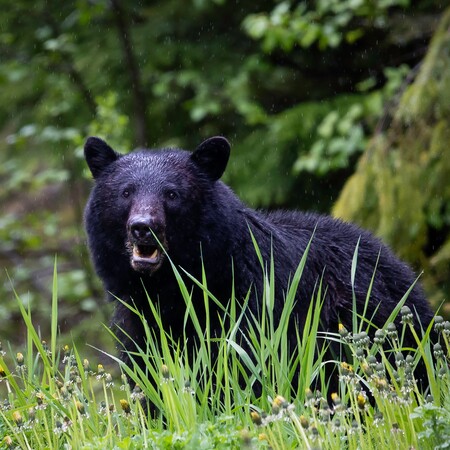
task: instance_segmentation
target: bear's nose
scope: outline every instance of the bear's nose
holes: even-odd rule
[[[160,228],[153,218],[149,217],[138,216],[131,219],[128,224],[129,232],[134,239],[139,240],[148,240],[152,238],[154,233],[157,234]]]

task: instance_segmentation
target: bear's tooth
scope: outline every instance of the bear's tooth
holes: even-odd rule
[[[152,259],[153,259],[157,258],[158,254],[158,250],[157,247],[149,258]]]

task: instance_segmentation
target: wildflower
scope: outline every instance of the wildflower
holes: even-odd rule
[[[336,392],[332,392],[334,393],[331,393],[331,399],[334,405],[339,405],[341,404],[341,400],[339,396]]]
[[[396,382],[400,384],[401,382],[401,378],[399,373],[395,370],[393,370],[392,373],[393,378]]]
[[[73,355],[71,355],[70,347],[67,344],[63,346],[63,352],[64,356],[62,362],[64,364],[69,364],[73,358]]]
[[[401,399],[398,395],[396,391],[391,391],[389,395],[392,402],[393,403],[397,404],[401,404],[402,403]]]
[[[134,387],[132,392],[130,396],[133,401],[141,401],[145,396],[140,387],[137,383]]]
[[[392,424],[391,433],[396,434],[402,434],[404,433],[402,429],[400,428],[398,422],[397,424],[396,422]]]
[[[65,432],[67,431],[70,426],[72,426],[72,422],[69,417],[65,416],[64,419],[62,426],[62,430]]]
[[[67,392],[71,395],[72,395],[74,391],[74,387],[72,382],[69,381],[66,385]]]
[[[112,388],[114,385],[113,378],[112,380],[112,375],[109,373],[107,373],[105,377],[106,384],[106,388]]]
[[[429,393],[426,397],[425,401],[428,403],[430,403],[430,404],[434,402],[434,399],[432,395],[430,394]]]
[[[355,354],[356,358],[360,361],[363,361],[365,356],[364,351],[362,348],[357,348],[355,352]]]
[[[76,401],[76,407],[79,413],[83,415],[86,412],[85,409],[84,405],[79,401]]]
[[[338,332],[341,337],[344,341],[348,342],[351,340],[351,336],[349,332],[342,323],[339,323],[338,326]]]
[[[346,406],[343,404],[341,399],[338,394],[334,392],[334,393],[331,394],[331,399],[333,404],[333,408],[332,409],[333,413],[345,413],[346,409]]]
[[[81,383],[81,379],[79,375],[78,369],[76,367],[72,367],[70,371],[69,378],[70,385],[71,384],[79,384]]]
[[[189,380],[187,380],[184,385],[183,390],[184,393],[187,393],[191,395],[195,395],[195,391],[192,389],[191,384]]]
[[[97,369],[97,374],[96,378],[98,381],[102,379],[105,375],[105,370],[102,364],[98,364]]]
[[[436,343],[433,347],[433,353],[436,359],[439,359],[443,357],[444,355],[444,351],[443,353],[442,346],[438,343]]]
[[[23,423],[23,418],[20,412],[19,411],[15,411],[12,413],[12,417],[14,422],[19,429],[23,426],[24,422]]]
[[[131,414],[131,409],[129,404],[127,400],[123,399],[120,399],[120,404],[122,409],[126,416]]]
[[[100,403],[99,409],[99,413],[103,415],[105,415],[107,411],[107,405],[105,401],[103,399]]]
[[[60,395],[61,398],[63,402],[66,402],[70,400],[71,396],[70,392],[68,390],[65,386],[62,386],[59,391]]]
[[[383,329],[379,329],[375,331],[374,342],[375,343],[381,345],[384,343],[386,336],[386,334],[384,330]]]
[[[6,411],[10,409],[11,409],[11,405],[8,399],[6,399],[3,401],[3,405],[0,408],[0,410]]]
[[[242,441],[243,447],[250,447],[251,445],[251,435],[247,429],[242,429],[240,432],[240,437]]]
[[[442,379],[447,375],[447,368],[444,366],[440,368],[438,374],[438,376],[441,380]]]
[[[267,441],[269,440],[267,434],[265,433],[260,433],[258,436],[258,440],[261,441]]]
[[[400,311],[401,319],[401,323],[404,324],[412,324],[413,322],[413,314],[408,306],[406,306],[406,305],[402,307]]]
[[[6,352],[4,351],[2,346],[2,342],[0,340],[0,357],[2,357],[6,356]]]
[[[330,419],[333,412],[329,406],[327,402],[322,402],[321,407],[319,410],[319,419],[322,423],[326,423],[329,422]]]
[[[302,428],[307,429],[308,429],[309,425],[309,420],[303,415],[302,414],[299,418]]]
[[[323,396],[320,390],[316,390],[315,393],[315,398],[316,404],[320,403],[321,402],[325,402],[326,400]]]
[[[359,409],[361,410],[365,410],[367,406],[367,397],[365,393],[364,392],[360,392],[357,396],[357,404]]]
[[[90,363],[88,359],[84,359],[83,361],[83,365],[84,373],[87,375],[94,375],[95,372],[92,369],[90,365]]]
[[[31,406],[28,410],[28,422],[29,424],[33,424],[35,422],[36,418],[36,410],[32,407]]]
[[[345,431],[345,427],[343,426],[342,425],[340,419],[336,418],[333,422],[331,428],[333,433],[341,433]]]
[[[314,406],[315,402],[316,402],[315,397],[312,391],[308,388],[307,388],[305,392],[305,396],[306,400],[305,401],[305,407],[310,407]]]
[[[375,370],[376,374],[380,377],[384,377],[385,375],[385,369],[383,364],[382,363],[378,363],[377,365],[376,363]]]
[[[409,366],[406,366],[404,370],[406,380],[407,379],[412,379],[412,374],[413,370],[411,366],[407,365]]]
[[[370,345],[370,338],[367,333],[363,331],[363,332],[355,334],[353,337],[354,344],[359,348],[366,347],[369,345]]]
[[[162,381],[163,383],[167,383],[174,380],[175,379],[170,376],[170,372],[169,369],[167,365],[163,364],[161,368],[162,375],[163,379]]]
[[[36,409],[44,410],[47,406],[48,405],[44,402],[45,398],[44,394],[41,392],[37,392],[35,395],[37,404]]]
[[[401,400],[401,404],[405,405],[409,405],[412,404],[413,399],[411,395],[410,395],[413,390],[414,383],[412,379],[411,381],[406,381],[402,387],[401,388],[401,393],[402,395]]]
[[[7,448],[13,448],[13,442],[12,438],[8,435],[6,435],[3,440],[3,441],[5,444]]]
[[[262,426],[262,419],[260,415],[257,411],[251,411],[251,414],[250,412],[252,422],[257,426]]]
[[[375,356],[371,355],[368,355],[366,359],[366,360],[368,364],[371,368],[375,368],[378,363],[378,362]]]
[[[284,397],[277,395],[273,401],[272,404],[272,414],[277,415],[280,411],[281,408],[286,401],[284,398]]]
[[[395,355],[395,361],[396,365],[398,368],[406,366],[405,365],[405,359],[402,353],[401,352],[397,352]]]
[[[53,430],[54,434],[58,435],[62,433],[63,431],[63,424],[60,420],[56,420],[55,423],[55,428]]]
[[[449,322],[448,320],[444,322],[444,327],[443,331],[446,336],[449,337],[450,337],[450,320]]]
[[[75,403],[77,411],[78,411],[81,416],[88,418],[89,416],[85,408],[85,405],[81,402],[77,400]]]
[[[310,428],[311,438],[314,440],[318,439],[320,437],[318,429],[317,430],[316,426],[313,426]]]
[[[379,411],[374,414],[374,419],[373,424],[377,427],[382,425],[384,420],[383,414]]]
[[[397,340],[398,338],[398,333],[396,327],[394,323],[389,323],[387,326],[387,336],[393,340]]]
[[[435,316],[434,321],[434,328],[436,332],[439,332],[444,330],[444,320],[442,316]]]
[[[385,378],[377,377],[372,381],[374,381],[374,385],[376,389],[380,392],[384,392],[389,390],[389,386],[387,381]]]
[[[411,355],[407,355],[406,358],[406,363],[408,367],[413,368],[414,364],[414,357]]]
[[[6,377],[6,373],[2,365],[0,365],[0,382],[2,381],[1,378],[5,378]]]
[[[51,357],[51,352],[48,346],[48,343],[44,340],[42,340],[41,343],[43,347],[44,352],[45,352],[48,357]]]
[[[125,390],[129,387],[128,378],[126,375],[127,374],[122,373],[121,377],[122,385],[120,386],[120,390]]]
[[[354,420],[353,418],[351,429],[349,430],[349,434],[354,434],[358,432],[359,430],[359,425],[355,418]]]
[[[367,377],[371,377],[372,376],[374,372],[370,365],[366,362],[363,362],[361,365],[361,367]]]
[[[345,362],[342,362],[340,366],[341,370],[340,371],[340,380],[344,381],[345,382],[351,382],[355,380],[355,376],[354,371],[352,366]]]
[[[17,365],[16,369],[18,373],[19,372],[23,373],[26,371],[26,367],[24,364],[24,357],[22,353],[18,352],[16,355],[16,359]]]

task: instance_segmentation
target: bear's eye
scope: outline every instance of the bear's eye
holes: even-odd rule
[[[166,192],[166,197],[170,200],[174,200],[178,198],[178,193],[172,190],[170,190]]]
[[[122,191],[122,195],[124,198],[128,198],[130,195],[130,191],[129,189],[125,189]]]

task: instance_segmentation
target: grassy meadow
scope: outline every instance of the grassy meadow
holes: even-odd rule
[[[168,332],[162,328],[157,306],[150,301],[155,327],[149,327],[137,308],[130,306],[146,325],[147,347],[129,355],[132,361],[143,359],[145,368],[135,363],[130,367],[122,365],[116,354],[108,355],[109,365],[86,360],[70,342],[62,342],[58,332],[58,301],[56,264],[54,273],[51,328],[43,331],[33,322],[32,311],[24,307],[17,293],[17,304],[27,328],[27,341],[23,348],[13,349],[4,341],[0,348],[0,449],[206,449],[261,448],[284,449],[296,448],[313,449],[441,449],[450,447],[450,323],[437,316],[427,331],[418,327],[419,320],[408,307],[403,306],[407,293],[382,329],[369,334],[370,322],[354,315],[352,330],[340,325],[339,329],[325,333],[319,330],[319,312],[326,288],[318,284],[303,330],[296,330],[296,349],[289,348],[287,328],[306,257],[306,253],[290,283],[280,321],[274,319],[273,265],[268,269],[262,308],[257,317],[246,311],[246,298],[241,305],[234,297],[223,309],[223,326],[219,336],[212,335],[208,327],[209,305],[217,300],[208,292],[205,279],[196,281],[203,290],[207,325],[200,323],[180,273],[174,268],[186,305],[185,321],[193,321],[197,335],[195,342],[174,342]],[[429,383],[423,390],[413,374],[418,363],[425,366]],[[403,348],[402,339],[408,327],[413,331],[418,348]],[[338,377],[337,390],[330,392],[327,368],[334,367]],[[340,347],[342,357],[330,359],[326,350],[331,341]],[[434,326],[439,342],[431,342],[429,335]],[[355,256],[352,274],[353,281],[357,263]],[[104,361],[106,356],[101,349],[96,349]],[[105,325],[104,332],[116,337]],[[393,323],[398,314],[402,321]]]

